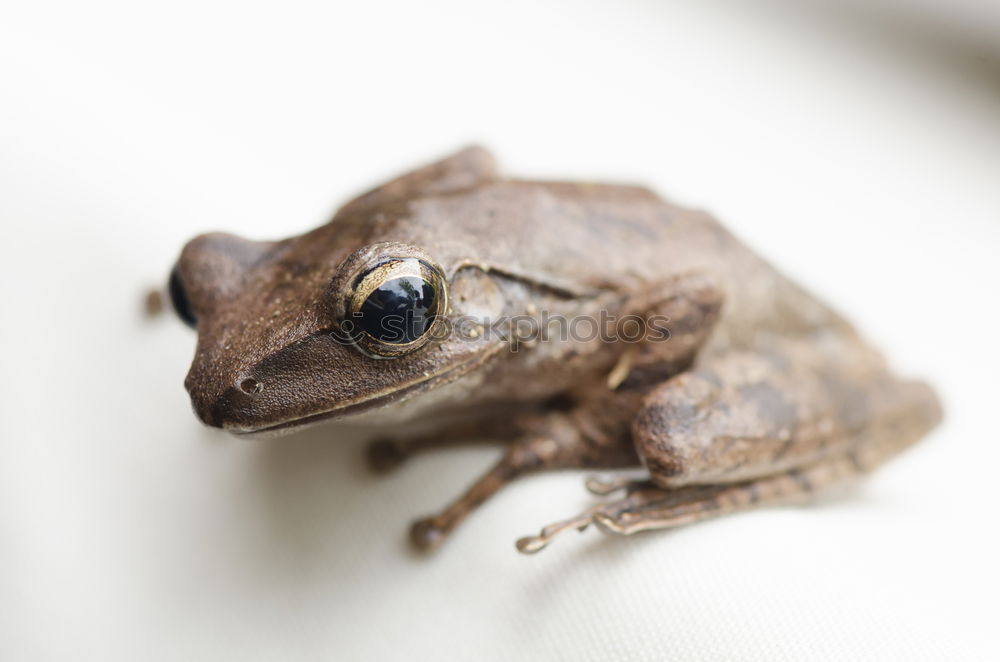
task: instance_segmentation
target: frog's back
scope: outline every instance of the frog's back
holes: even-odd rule
[[[608,290],[633,292],[686,273],[705,272],[720,280],[727,300],[717,336],[726,346],[748,346],[757,340],[763,329],[787,335],[804,333],[814,329],[838,329],[853,336],[851,326],[834,311],[783,276],[705,212],[676,206],[643,187],[610,184],[500,180],[446,195],[436,195],[411,201],[405,240],[441,248],[444,262],[473,262],[535,282],[582,294]]]
[[[670,238],[683,235],[688,246],[713,241],[719,227],[709,216],[670,205],[646,188],[610,184],[500,180],[451,194],[429,196],[411,201],[403,233],[413,243],[438,246],[448,254],[441,259],[470,259],[493,268],[581,292],[603,289],[631,289],[635,284],[664,278],[671,272],[691,266],[696,255]]]

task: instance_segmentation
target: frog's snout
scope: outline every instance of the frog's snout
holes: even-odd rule
[[[207,426],[237,430],[253,425],[253,415],[259,415],[264,382],[250,375],[247,357],[251,350],[266,350],[267,334],[260,330],[256,346],[244,330],[243,317],[268,320],[268,325],[281,329],[280,324],[287,321],[278,317],[279,308],[274,299],[266,299],[246,292],[246,277],[252,271],[266,267],[266,255],[276,242],[253,241],[225,233],[210,233],[198,236],[187,243],[171,273],[169,288],[170,299],[177,314],[198,332],[199,342],[196,357],[185,382],[196,416]]]
[[[219,407],[224,400],[226,394],[210,393],[189,375],[185,385],[189,393],[192,407],[198,419],[204,424],[211,427],[221,428],[225,427],[225,407]]]
[[[207,426],[226,429],[235,432],[246,430],[254,427],[254,422],[259,414],[256,410],[261,406],[260,401],[266,386],[263,381],[252,377],[240,378],[235,385],[219,394],[206,393],[189,383],[192,406],[198,418]]]

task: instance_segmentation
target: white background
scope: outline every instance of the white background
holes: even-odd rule
[[[903,2],[456,2],[248,3],[0,3],[0,659],[160,660],[783,659],[980,660],[1000,657],[997,625],[998,320],[1000,224],[1000,59],[998,19],[973,0],[918,6]],[[850,495],[815,508],[775,509],[630,539],[570,535],[534,558],[516,555],[512,540],[591,503],[576,472],[525,479],[489,503],[430,559],[410,554],[403,541],[408,520],[439,507],[492,461],[496,451],[478,448],[422,457],[390,478],[370,477],[361,463],[362,434],[327,428],[271,442],[235,440],[196,423],[181,384],[193,350],[194,336],[173,319],[144,320],[142,293],[163,280],[185,239],[218,228],[257,238],[279,238],[316,226],[353,193],[474,140],[494,148],[506,172],[526,176],[643,181],[679,202],[709,208],[761,252],[850,315],[904,372],[930,378],[946,400],[946,425]]]

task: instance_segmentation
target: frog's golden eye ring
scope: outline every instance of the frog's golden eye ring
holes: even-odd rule
[[[435,322],[447,309],[447,291],[443,274],[437,266],[426,260],[415,257],[383,257],[372,266],[365,268],[354,278],[347,297],[342,326],[359,348],[372,355],[384,358],[399,356],[415,350],[425,343]]]

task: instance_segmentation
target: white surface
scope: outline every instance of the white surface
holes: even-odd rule
[[[776,3],[351,3],[343,7],[191,2],[140,9],[136,2],[0,5],[0,249],[3,368],[0,390],[0,658],[116,660],[821,659],[979,660],[1000,657],[996,625],[997,565],[997,287],[1000,282],[1000,101],[994,68],[891,34],[891,23],[826,19],[822,9],[795,15]],[[488,504],[435,557],[415,558],[402,543],[406,523],[449,499],[492,460],[492,450],[471,449],[420,458],[391,479],[371,478],[362,469],[358,434],[325,430],[271,442],[242,442],[198,426],[181,387],[194,338],[174,320],[143,321],[138,311],[144,287],[161,281],[186,238],[212,228],[263,238],[285,236],[317,224],[354,191],[474,139],[493,147],[511,174],[644,180],[675,199],[710,208],[766,255],[850,314],[908,372],[930,377],[946,399],[947,425],[853,494],[820,508],[762,511],[677,531],[622,539],[570,535],[534,558],[516,555],[512,540],[590,503],[577,473],[526,479]]]

